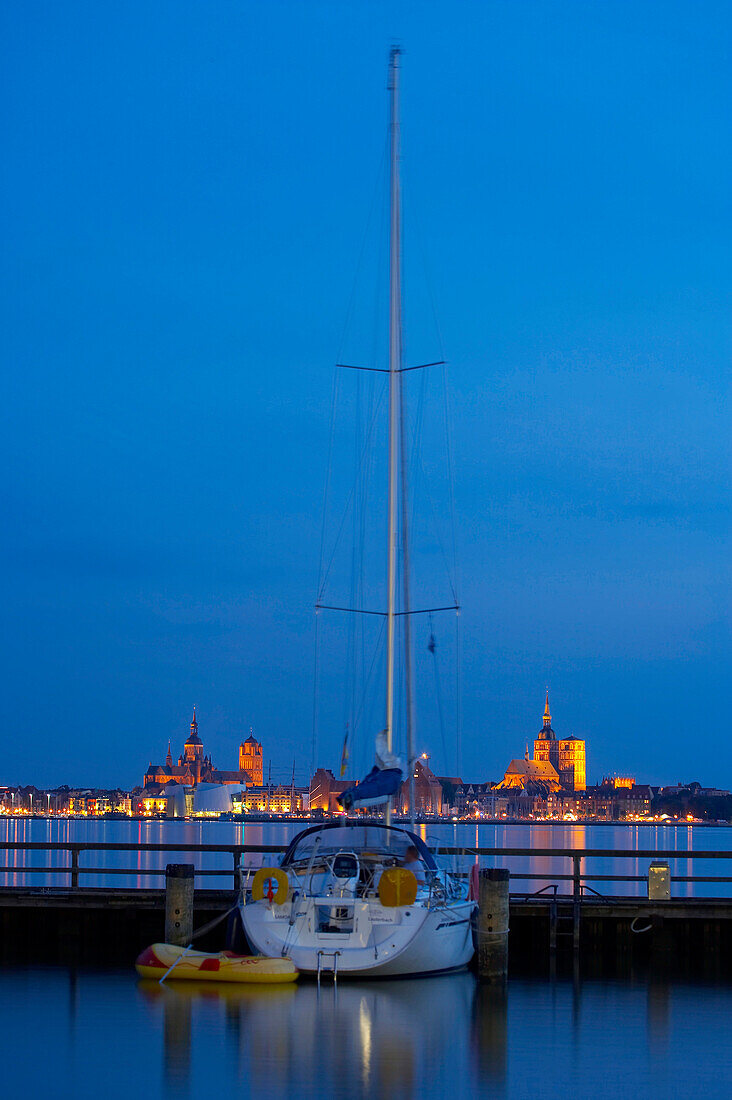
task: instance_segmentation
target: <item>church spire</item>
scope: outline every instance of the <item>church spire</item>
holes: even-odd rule
[[[171,742],[169,738],[167,754],[165,763],[168,767],[172,766]]]
[[[549,705],[549,693],[547,687],[546,696],[546,701],[544,713],[543,717],[543,721],[544,727],[551,727],[551,717]]]
[[[193,733],[197,732],[196,707],[194,703],[193,710],[193,715],[191,723],[191,732]]]

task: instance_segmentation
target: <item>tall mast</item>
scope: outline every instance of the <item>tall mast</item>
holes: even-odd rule
[[[415,824],[415,782],[414,778],[415,746],[413,679],[411,636],[410,565],[409,554],[407,432],[405,389],[402,374],[391,374],[390,382],[396,384],[399,427],[401,510],[401,528],[403,557],[402,572],[404,632],[404,649],[406,716],[409,816],[413,829]],[[392,300],[396,307],[392,320],[392,340],[396,340],[396,372],[402,367],[401,223],[401,201],[399,171],[399,117],[394,113],[396,128],[392,143],[392,254],[396,269],[396,280],[392,277]],[[393,86],[397,84],[398,47],[392,50],[392,63],[394,67]],[[398,100],[393,111],[398,110]]]
[[[402,547],[403,557],[402,578],[403,590],[404,646],[405,686],[406,702],[407,764],[409,768],[408,790],[410,822],[413,830],[416,823],[415,788],[415,731],[411,629],[410,570],[408,510],[408,496],[407,433],[405,391],[403,378],[400,373],[399,380],[400,458]]]
[[[388,537],[387,560],[387,651],[385,728],[388,752],[393,752],[394,666],[397,502],[397,461],[399,392],[398,388],[402,349],[401,312],[400,225],[399,130],[399,47],[393,47],[390,52],[389,73],[390,110],[390,265],[389,360],[389,436],[388,459]],[[386,817],[389,822],[391,815],[391,804],[387,803]]]

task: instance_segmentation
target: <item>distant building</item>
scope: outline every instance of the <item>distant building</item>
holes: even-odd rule
[[[551,726],[548,691],[547,690],[543,726],[534,743],[534,760],[548,762],[557,772],[561,785],[564,789],[572,791],[581,791],[586,789],[586,744],[584,740],[575,737],[557,738]]]
[[[636,784],[631,788],[619,787],[614,790],[612,800],[614,817],[621,820],[629,818],[644,817],[650,815],[655,793],[654,789],[646,784]]]
[[[309,791],[309,810],[321,810],[327,812],[339,812],[342,808],[336,799],[341,793],[353,784],[353,780],[337,780],[334,774],[330,769],[318,768],[311,779]]]
[[[239,747],[239,773],[246,773],[251,779],[251,785],[247,779],[248,786],[263,786],[263,765],[262,746],[253,735],[253,731],[250,728],[250,735]]]
[[[309,807],[311,811],[320,810],[331,813],[341,813],[343,809],[337,798],[347,789],[354,786],[354,779],[336,779],[334,774],[330,769],[318,768],[312,777],[309,793]],[[415,813],[433,816],[442,814],[443,798],[443,788],[441,782],[430,769],[427,756],[423,756],[416,761],[414,771]],[[397,813],[409,814],[409,779],[402,783],[398,793],[394,798],[394,807]]]
[[[249,786],[263,785],[262,745],[251,734],[239,747],[239,770],[223,771],[215,768],[210,757],[204,754],[203,744],[198,732],[198,725],[194,706],[189,736],[185,742],[183,751],[176,764],[173,763],[170,740],[164,765],[149,763],[143,783],[145,790],[173,782],[185,786],[195,787],[200,783],[233,784],[245,783]]]
[[[113,791],[101,790],[74,791],[69,794],[67,806],[67,813],[86,816],[99,816],[110,813],[130,815],[132,811],[132,801],[129,795],[123,791],[118,789]]]
[[[162,789],[157,786],[151,786],[143,791],[135,800],[135,809],[138,814],[144,814],[165,813],[167,810],[168,800]]]
[[[414,769],[414,788],[415,814],[438,815],[442,814],[443,796],[443,788],[440,781],[429,768],[427,755],[425,754],[416,761]],[[410,781],[407,779],[402,783],[397,800],[398,811],[407,815],[410,811],[409,803],[410,787]]]
[[[308,788],[294,787],[290,785],[279,784],[277,785],[248,787],[245,791],[233,796],[232,802],[234,811],[252,813],[293,814],[300,814],[307,808],[308,794]]]
[[[508,800],[504,792],[498,792],[498,784],[492,781],[464,784],[458,782],[454,789],[453,810],[460,816],[488,816],[495,817],[506,816],[508,809]]]
[[[498,783],[495,789],[499,791],[504,790],[518,789],[525,790],[532,794],[546,796],[550,793],[560,790],[562,785],[557,771],[548,760],[529,759],[527,750],[525,758],[512,760],[507,768],[502,781]]]

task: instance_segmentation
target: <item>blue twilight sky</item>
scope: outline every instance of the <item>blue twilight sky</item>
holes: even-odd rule
[[[3,782],[134,784],[171,738],[178,753],[196,702],[204,744],[220,767],[234,767],[238,739],[253,725],[277,779],[310,764],[313,705],[313,622],[334,363],[339,353],[369,358],[367,324],[343,334],[360,254],[366,257],[356,301],[375,300],[368,263],[378,264],[388,44],[403,43],[405,237],[406,261],[407,358],[440,358],[429,296],[418,288],[430,283],[449,366],[462,615],[463,774],[472,779],[496,778],[539,728],[548,683],[556,731],[587,737],[589,779],[615,770],[658,782],[689,778],[730,786],[729,388],[732,8],[727,3],[291,2],[59,3],[11,0],[2,6],[2,360]],[[423,621],[416,640],[426,705],[419,732],[439,771],[456,768],[437,731]],[[343,727],[326,702],[318,735],[318,762],[337,768]],[[341,657],[339,638],[323,644],[323,668]],[[454,683],[453,652],[445,640],[441,676]]]

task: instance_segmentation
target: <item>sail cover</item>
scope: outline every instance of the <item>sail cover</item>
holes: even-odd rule
[[[403,780],[403,772],[398,768],[381,769],[375,765],[370,773],[359,783],[345,790],[338,798],[338,802],[348,811],[352,808],[374,806],[384,803],[397,792]]]
[[[376,764],[368,775],[358,783],[342,792],[338,799],[339,804],[347,810],[354,808],[373,806],[385,803],[398,791],[404,777],[404,764],[398,756],[388,751],[385,730],[376,737]]]

